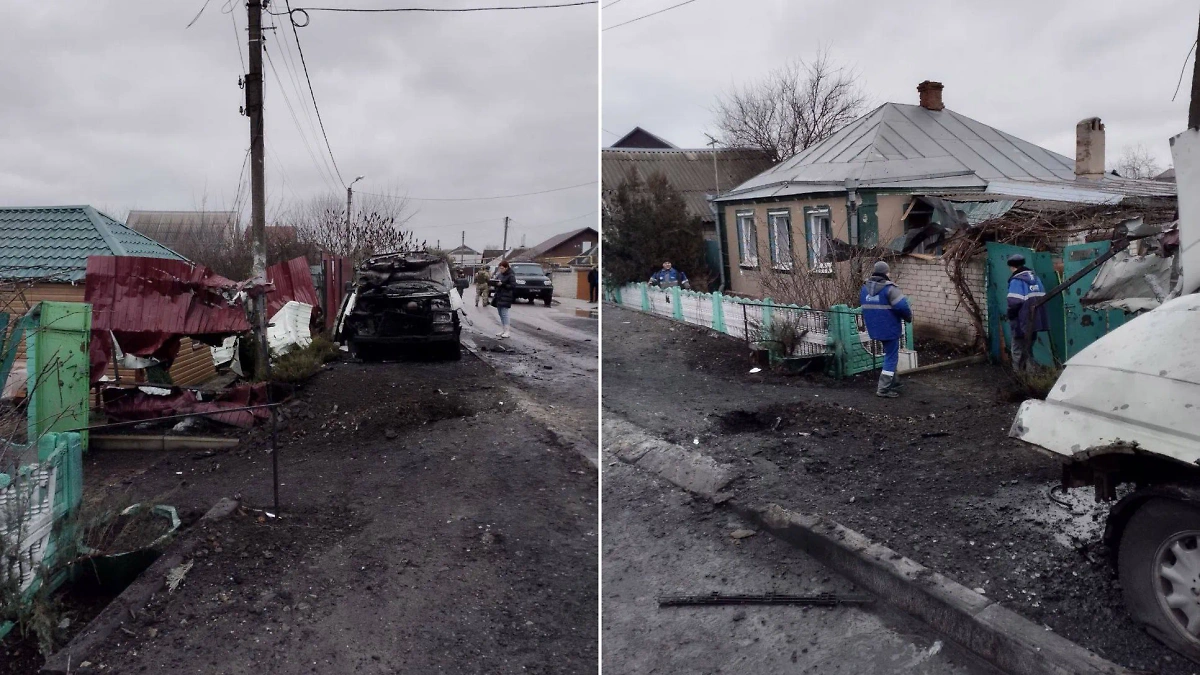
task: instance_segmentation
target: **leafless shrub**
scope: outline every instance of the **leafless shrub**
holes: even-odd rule
[[[858,304],[859,293],[866,276],[864,272],[879,258],[863,254],[856,254],[848,260],[830,264],[830,273],[814,273],[803,265],[796,265],[794,269],[787,270],[769,266],[760,273],[760,283],[764,297],[768,297],[777,303],[826,310],[835,305],[843,304],[854,306]]]
[[[867,97],[859,86],[857,73],[834,63],[828,49],[824,47],[811,61],[795,60],[773,71],[761,80],[733,90],[719,97],[714,111],[721,142],[728,147],[749,147],[761,149],[778,162],[788,158],[830,136],[865,112]]]
[[[1115,168],[1120,177],[1138,179],[1150,179],[1161,173],[1161,168],[1149,150],[1142,143],[1131,146],[1125,146],[1121,155],[1118,159]]]

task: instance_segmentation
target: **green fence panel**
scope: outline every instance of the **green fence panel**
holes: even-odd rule
[[[720,333],[727,334],[727,329],[724,317],[724,313],[723,309],[724,305],[722,293],[714,292],[712,295],[713,309],[712,328]]]
[[[650,305],[648,289],[648,284],[640,283],[639,285],[641,293],[641,299],[642,311],[646,312],[650,312]]]
[[[681,300],[681,291],[680,287],[676,286],[670,289],[673,316],[676,320],[683,321],[684,319],[683,310]]]
[[[49,432],[81,429],[88,426],[90,389],[89,384],[89,342],[91,326],[91,305],[84,303],[54,302],[43,301],[30,312],[36,325],[26,334],[28,377],[28,431],[31,441]],[[82,446],[86,450],[88,434],[85,430],[81,435]]]

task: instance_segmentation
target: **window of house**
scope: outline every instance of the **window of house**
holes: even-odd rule
[[[754,215],[753,211],[739,211],[736,215],[737,232],[740,267],[749,268],[754,268],[758,267],[757,248],[757,240]]]
[[[778,270],[792,270],[792,249],[790,212],[785,209],[769,211],[767,215],[771,262],[773,267]]]
[[[807,211],[806,231],[808,250],[808,262],[810,270],[817,273],[833,273],[833,264],[831,255],[832,227],[830,212],[827,207]]]

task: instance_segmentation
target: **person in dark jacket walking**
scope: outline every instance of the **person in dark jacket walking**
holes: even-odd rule
[[[1025,259],[1020,253],[1009,256],[1007,263],[1013,274],[1009,277],[1007,300],[1007,316],[1012,334],[1011,349],[1012,368],[1018,371],[1030,370],[1034,364],[1030,355],[1025,348],[1026,344],[1032,345],[1038,340],[1038,332],[1048,330],[1048,316],[1044,303],[1032,311],[1033,302],[1045,296],[1045,287],[1035,273],[1025,265]]]
[[[864,321],[870,338],[882,342],[884,349],[884,360],[876,392],[877,396],[893,398],[899,396],[899,383],[896,371],[898,365],[900,341],[903,336],[903,321],[912,321],[912,314],[908,301],[901,291],[888,277],[889,267],[885,261],[879,261],[874,264],[873,273],[860,290],[860,304]]]
[[[461,298],[464,296],[465,291],[469,286],[470,283],[466,276],[465,272],[463,270],[459,270],[454,280],[455,286]]]
[[[587,275],[587,281],[589,285],[589,302],[594,303],[598,302],[598,272],[597,268],[593,266],[589,271]]]
[[[490,289],[489,282],[489,276],[486,268],[481,268],[476,274],[474,278],[474,283],[476,291],[475,304],[476,308],[480,305],[481,299],[485,307],[489,304],[489,293]]]
[[[501,332],[497,334],[497,338],[509,338],[510,334],[509,312],[514,300],[515,276],[507,260],[503,260],[498,264],[496,278],[498,283],[492,298],[492,304],[497,308],[502,328]]]

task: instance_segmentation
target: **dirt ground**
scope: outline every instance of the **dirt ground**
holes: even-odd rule
[[[834,673],[873,675],[987,675],[997,672],[954,645],[940,640],[917,622],[879,603],[863,607],[812,608],[791,606],[718,606],[658,608],[657,597],[664,594],[743,593],[815,594],[823,592],[862,595],[854,586],[794,547],[762,533],[735,539],[731,533],[747,534],[749,526],[734,516],[608,454],[604,455],[603,592],[604,674],[656,673],[660,675],[703,673]]]
[[[1107,507],[1093,503],[1090,490],[1077,490],[1053,502],[1048,490],[1058,482],[1059,466],[1048,457],[1006,436],[1018,404],[1010,402],[1007,375],[990,365],[971,366],[909,377],[902,399],[879,399],[873,395],[875,373],[839,381],[823,376],[752,375],[743,344],[707,331],[606,305],[604,312],[604,408],[661,436],[733,464],[743,474],[733,487],[748,502],[771,502],[827,516],[975,589],[1103,656],[1133,669],[1170,674],[1193,673],[1199,669],[1150,638],[1127,616],[1114,571],[1099,540]]]
[[[273,518],[271,471],[265,429],[257,429],[235,450],[220,452],[92,452],[85,459],[85,493],[127,491],[136,498],[174,504],[191,523],[221,497],[236,496],[248,507],[215,528],[177,592],[158,596],[130,633],[117,633],[92,660],[107,672],[305,673],[310,672],[591,673],[597,661],[597,472],[576,450],[518,409],[519,394],[487,365],[467,353],[460,362],[336,363],[317,376],[282,412],[279,435],[281,514]]]

